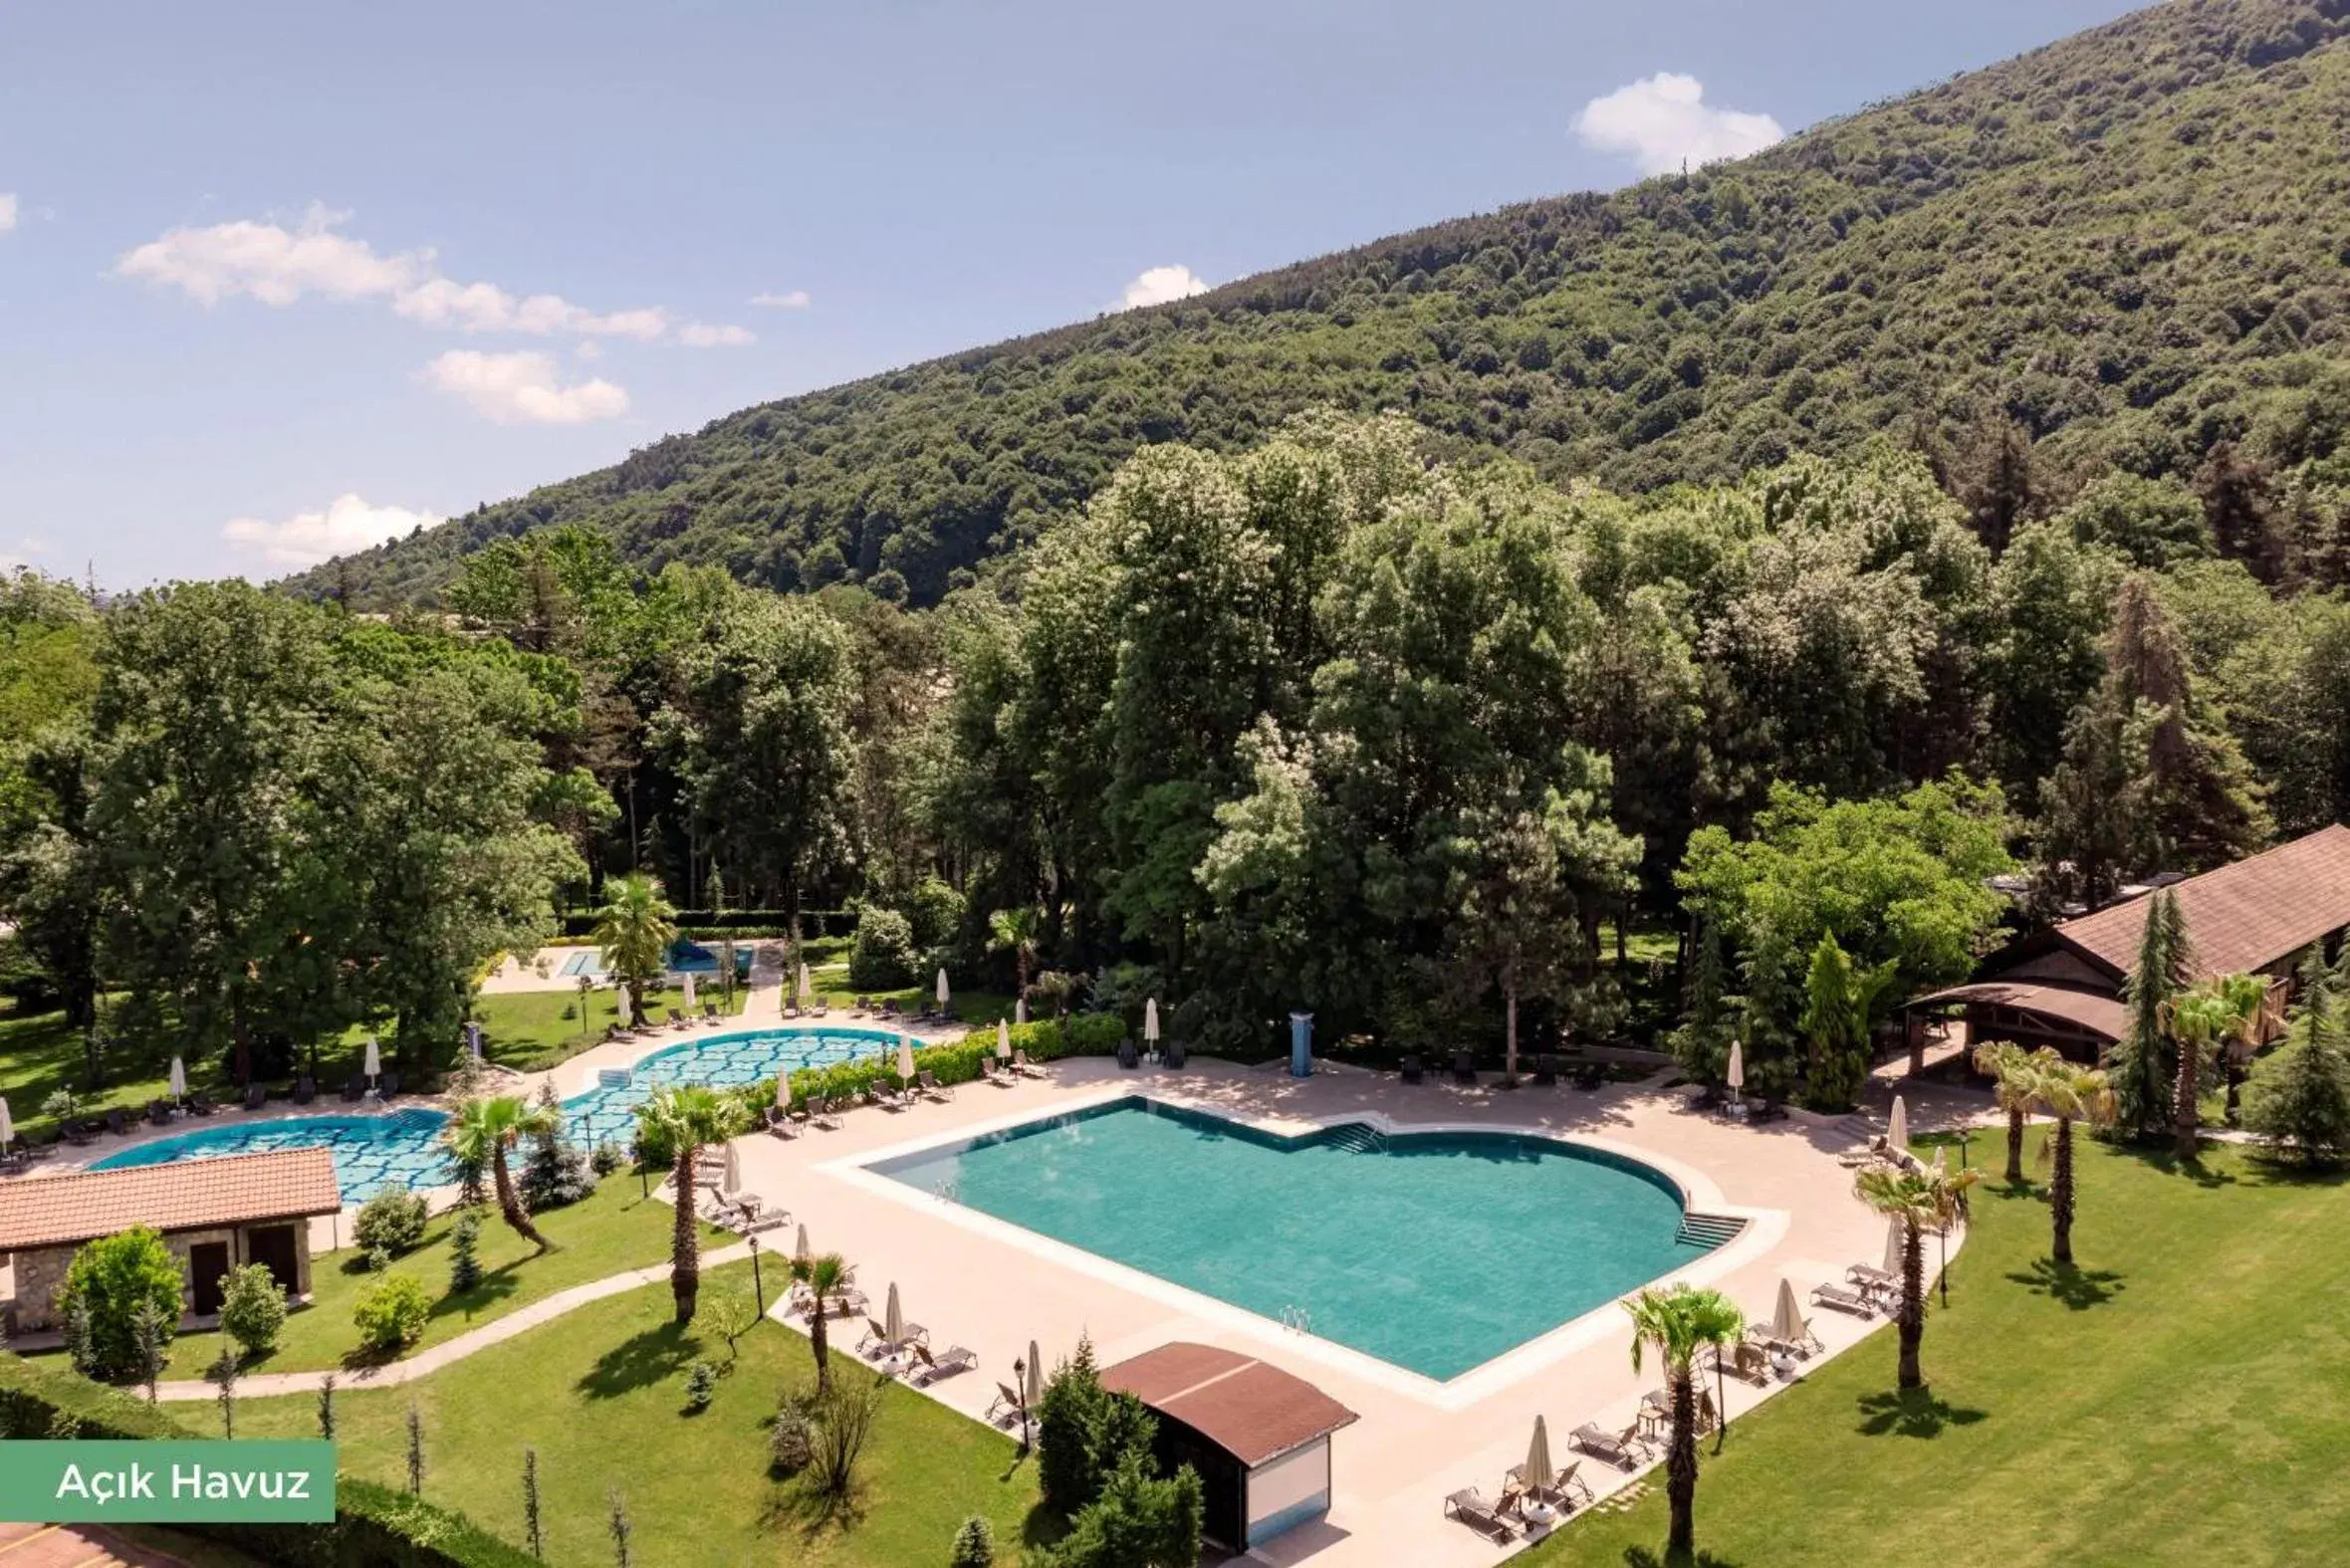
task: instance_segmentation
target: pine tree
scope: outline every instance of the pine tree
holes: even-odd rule
[[[2117,1108],[2117,1125],[2137,1135],[2155,1132],[2171,1121],[2173,1085],[2177,1070],[2176,1047],[2169,1024],[2169,1004],[2188,985],[2194,969],[2191,941],[2175,893],[2165,888],[2147,896],[2139,956],[2125,987],[2127,1013],[2124,1031],[2109,1053],[2108,1070]]]
[[[2313,958],[2303,969],[2303,1001],[2286,1045],[2256,1064],[2244,1094],[2244,1119],[2248,1128],[2277,1148],[2290,1150],[2297,1159],[2312,1164],[2331,1162],[2350,1142],[2350,1052],[2345,1052],[2343,1021],[2335,1012],[2327,977]]]
[[[2075,710],[2067,726],[2064,760],[2042,785],[2040,839],[2043,878],[2053,890],[2093,907],[2107,901],[2128,873],[2158,869],[2201,870],[2230,862],[2262,846],[2273,827],[2241,750],[2225,726],[2203,711],[2184,644],[2160,606],[2151,577],[2139,572],[2122,581],[2104,648],[2107,670],[2096,691]]]
[[[461,1209],[453,1226],[449,1291],[453,1295],[465,1294],[478,1286],[484,1276],[478,1253],[481,1225],[480,1210],[474,1206]]]
[[[1726,1073],[1733,1000],[1729,992],[1730,976],[1717,921],[1709,917],[1700,923],[1690,974],[1687,1008],[1683,1022],[1669,1037],[1669,1045],[1678,1065],[1690,1076],[1709,1083],[1719,1082]]]
[[[525,1448],[523,1486],[526,1542],[534,1558],[544,1559],[541,1496],[538,1475],[538,1457],[535,1448]]]
[[[421,1417],[417,1405],[411,1401],[407,1408],[405,1420],[407,1485],[411,1494],[420,1495],[425,1475],[425,1462]]]
[[[317,1421],[320,1439],[331,1443],[335,1441],[337,1428],[334,1400],[338,1381],[333,1373],[329,1373],[322,1379],[317,1398]]]

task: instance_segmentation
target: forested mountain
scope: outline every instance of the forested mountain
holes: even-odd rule
[[[1176,440],[1219,451],[1246,447],[1306,407],[1406,411],[1453,460],[1507,450],[1549,479],[1587,478],[1624,492],[1730,478],[1802,451],[1839,453],[1884,433],[1934,449],[1945,470],[2009,468],[2021,443],[2036,442],[2035,484],[2063,492],[2104,469],[2191,477],[2220,449],[2306,526],[2341,509],[2345,308],[2350,302],[2350,7],[2341,0],[2185,0],[1806,131],[1754,158],[1602,194],[1575,194],[1458,220],[1235,283],[1176,305],[1125,313],[744,411],[642,449],[614,467],[539,490],[297,578],[298,589],[373,602],[430,595],[482,542],[561,522],[591,524],[641,567],[701,561],[783,589],[861,579],[882,596],[934,601],[969,568],[1081,503],[1137,445]],[[2010,523],[2011,496],[1986,522],[1995,549]]]

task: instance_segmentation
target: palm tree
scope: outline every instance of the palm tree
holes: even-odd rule
[[[2032,1082],[2038,1073],[2062,1061],[2060,1054],[2045,1045],[2030,1053],[2011,1041],[1992,1040],[1977,1046],[1973,1055],[1976,1070],[1994,1079],[1995,1100],[2007,1119],[2005,1182],[2012,1187],[2021,1187],[2026,1179],[2023,1164],[2023,1148],[2026,1122],[2033,1106]]]
[[[1856,1181],[1856,1194],[1865,1205],[1903,1226],[1902,1298],[1897,1316],[1899,1345],[1898,1387],[1904,1391],[1924,1387],[1920,1360],[1926,1300],[1922,1238],[1929,1230],[1939,1231],[1951,1225],[1960,1211],[1962,1194],[1980,1178],[1972,1169],[1954,1172],[1905,1166],[1897,1169],[1872,1169],[1861,1172]]]
[[[547,1136],[560,1124],[560,1111],[534,1105],[519,1095],[500,1095],[472,1099],[462,1103],[443,1131],[443,1141],[459,1168],[476,1171],[486,1167],[493,1174],[495,1194],[506,1225],[545,1251],[551,1245],[533,1224],[511,1180],[507,1153],[525,1136]]]
[[[598,947],[604,968],[629,990],[632,1018],[642,1021],[646,985],[657,981],[666,970],[668,953],[678,934],[672,920],[676,912],[663,895],[659,884],[641,872],[632,872],[607,885],[608,902],[597,912],[592,937]]]
[[[1033,983],[1033,990],[1036,996],[1052,1005],[1056,1022],[1065,1021],[1069,1006],[1081,987],[1081,983],[1077,977],[1066,972],[1049,969],[1039,974]]]
[[[2175,999],[2170,1006],[2171,1030],[2178,1043],[2178,1071],[2173,1093],[2174,1124],[2177,1158],[2192,1160],[2197,1154],[2202,1070],[2207,1057],[2222,1050],[2232,1062],[2239,1049],[2248,1051],[2266,995],[2265,984],[2252,975],[2237,973],[2206,980]],[[2229,1072],[2232,1091],[2233,1070]]]
[[[1670,1513],[1669,1557],[1682,1561],[1693,1551],[1695,1491],[1698,1467],[1695,1360],[1701,1346],[1734,1343],[1743,1333],[1745,1318],[1735,1303],[1719,1291],[1682,1284],[1665,1289],[1646,1289],[1623,1303],[1634,1322],[1632,1362],[1635,1372],[1641,1370],[1644,1346],[1654,1345],[1667,1373],[1671,1405],[1671,1432],[1666,1462]]]
[[[796,1255],[791,1261],[791,1278],[808,1286],[812,1297],[809,1320],[813,1354],[816,1362],[819,1394],[829,1392],[828,1350],[825,1314],[827,1304],[845,1290],[854,1273],[840,1253],[825,1253],[815,1255]]]
[[[1039,951],[1037,911],[1032,907],[995,910],[990,917],[990,951],[1010,952],[1015,961],[1017,982],[1016,998],[1024,998],[1028,995],[1030,969]]]
[[[675,1322],[682,1327],[695,1315],[699,1278],[699,1228],[696,1214],[694,1164],[701,1147],[724,1142],[740,1133],[748,1120],[741,1101],[698,1084],[659,1088],[637,1110],[640,1138],[654,1147],[666,1143],[673,1156],[672,1184],[675,1196],[671,1277]]]
[[[2116,1098],[2106,1074],[2062,1059],[2036,1073],[2032,1085],[2032,1104],[2055,1118],[2056,1128],[2047,1147],[2054,1160],[2049,1194],[2052,1229],[2051,1259],[2058,1264],[2072,1263],[2071,1231],[2075,1210],[2073,1124],[2078,1120],[2101,1126],[2112,1121],[2116,1113]]]

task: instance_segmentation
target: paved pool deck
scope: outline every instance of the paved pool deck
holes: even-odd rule
[[[1508,1551],[1441,1515],[1446,1494],[1472,1484],[1497,1497],[1507,1469],[1522,1459],[1535,1415],[1546,1416],[1557,1461],[1573,1458],[1566,1437],[1587,1420],[1616,1431],[1633,1424],[1642,1393],[1662,1383],[1652,1358],[1646,1375],[1632,1372],[1627,1318],[1613,1302],[1450,1382],[1442,1384],[925,1194],[864,1168],[888,1155],[1136,1093],[1292,1133],[1337,1121],[1366,1120],[1389,1130],[1509,1129],[1559,1136],[1640,1157],[1682,1183],[1695,1209],[1747,1219],[1739,1238],[1669,1276],[1725,1289],[1756,1319],[1767,1318],[1782,1277],[1800,1294],[1882,1254],[1886,1226],[1852,1197],[1852,1175],[1834,1157],[1855,1144],[1852,1124],[1793,1120],[1750,1128],[1690,1109],[1685,1091],[1650,1082],[1599,1089],[1403,1084],[1394,1075],[1336,1068],[1305,1079],[1196,1059],[1180,1072],[1089,1058],[1054,1063],[1047,1076],[1004,1089],[982,1082],[958,1086],[951,1102],[850,1112],[837,1132],[813,1130],[789,1142],[758,1134],[739,1141],[744,1184],[809,1228],[815,1248],[844,1252],[875,1302],[895,1282],[909,1318],[927,1325],[931,1347],[969,1346],[979,1366],[926,1392],[978,1420],[1033,1337],[1050,1367],[1087,1335],[1105,1365],[1179,1338],[1224,1346],[1270,1361],[1317,1385],[1362,1417],[1334,1439],[1334,1503],[1326,1522],[1292,1532],[1252,1554],[1269,1563],[1334,1568],[1407,1562],[1441,1568],[1495,1561]],[[1817,1308],[1812,1326],[1832,1357],[1884,1325]],[[1580,1470],[1603,1498],[1634,1479],[1586,1456]],[[1773,1392],[1731,1382],[1727,1399],[1734,1418]],[[1137,1185],[1136,1204],[1181,1201]],[[778,1250],[792,1246],[791,1229],[770,1233]]]

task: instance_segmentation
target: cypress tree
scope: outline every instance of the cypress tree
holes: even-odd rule
[[[2174,892],[2165,889],[2148,896],[2138,959],[2125,987],[2127,1017],[2123,1033],[2109,1054],[2108,1069],[2117,1107],[2117,1124],[2133,1135],[2157,1132],[2173,1118],[2173,1084],[2177,1072],[2176,1047],[2169,1024],[2169,1004],[2187,985],[2194,966],[2189,936]]]
[[[2350,1055],[2345,1052],[2341,1019],[2333,1013],[2333,998],[2323,968],[2313,958],[2303,966],[2303,1000],[2286,1045],[2256,1065],[2244,1094],[2245,1125],[2273,1146],[2291,1151],[2297,1159],[2309,1164],[2328,1163],[2350,1142]]]

